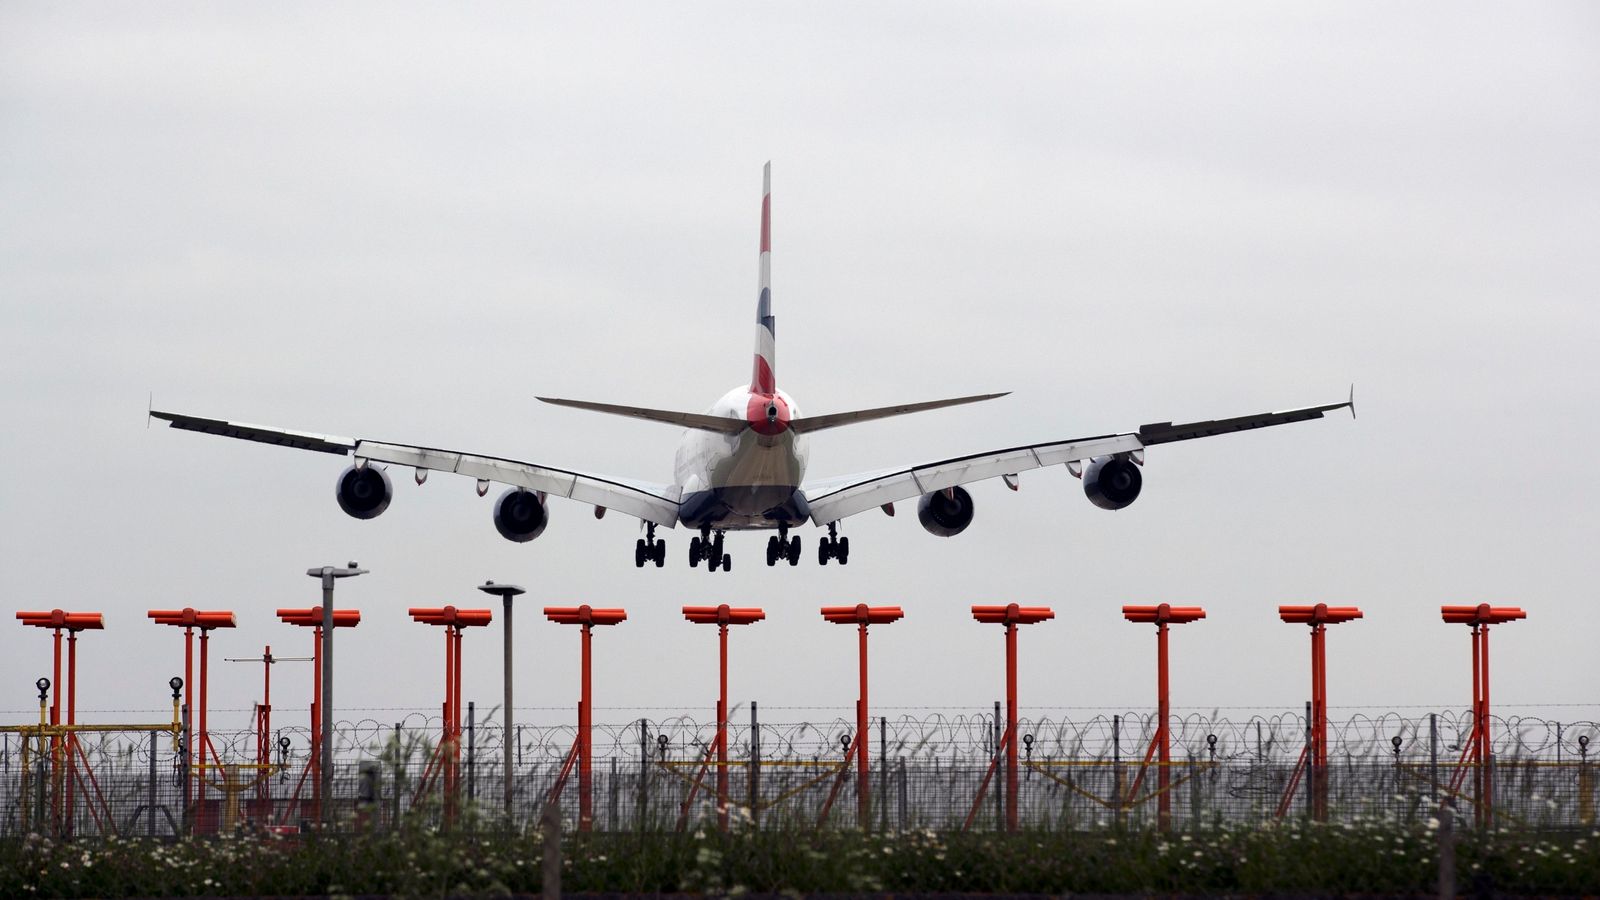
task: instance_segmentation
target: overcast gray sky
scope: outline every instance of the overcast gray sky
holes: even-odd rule
[[[0,588],[6,607],[104,610],[110,629],[83,639],[81,707],[158,708],[181,657],[181,633],[145,621],[151,606],[233,608],[242,626],[213,640],[217,656],[306,653],[310,636],[275,621],[273,608],[318,602],[305,567],[356,559],[373,572],[338,589],[366,620],[341,638],[339,708],[438,708],[441,635],[405,617],[408,605],[480,605],[486,577],[530,587],[519,618],[518,701],[559,722],[576,699],[577,634],[533,613],[542,604],[624,605],[630,621],[597,637],[597,703],[706,712],[715,690],[715,631],[681,621],[683,603],[764,605],[770,618],[733,636],[737,700],[847,710],[855,697],[853,636],[817,616],[824,603],[900,603],[908,618],[873,635],[875,702],[974,710],[1002,695],[1000,629],[971,622],[970,603],[1049,603],[1059,617],[1022,635],[1025,707],[1151,706],[1154,635],[1118,616],[1123,602],[1204,604],[1211,616],[1174,639],[1175,703],[1193,707],[1298,709],[1308,693],[1305,631],[1276,621],[1279,602],[1359,604],[1368,616],[1329,638],[1333,705],[1464,707],[1470,698],[1467,630],[1439,623],[1440,603],[1520,603],[1531,618],[1494,632],[1496,702],[1562,718],[1596,717],[1597,364],[1600,207],[1600,15],[1591,4],[917,4],[232,5],[7,3],[0,10]],[[1094,508],[1060,468],[976,486],[977,522],[954,540],[926,535],[911,515],[848,519],[851,565],[816,567],[811,529],[800,568],[763,566],[764,535],[731,535],[732,573],[687,569],[684,531],[670,531],[667,568],[634,569],[635,520],[556,500],[546,535],[526,546],[501,540],[470,480],[439,475],[420,489],[399,469],[391,510],[369,523],[343,516],[331,495],[341,462],[331,457],[144,426],[145,405],[291,428],[468,450],[656,481],[670,479],[675,429],[537,404],[537,394],[696,410],[748,376],[762,162],[774,167],[773,275],[780,383],[810,413],[1004,389],[1010,398],[816,435],[811,475],[823,476],[1025,443],[1340,400],[1354,381],[1361,415],[1152,449],[1142,499],[1114,515]],[[0,707],[23,719],[49,657],[47,635],[10,625],[0,660]],[[489,707],[499,697],[499,625],[467,635],[466,695]],[[259,667],[217,665],[212,707],[247,710],[259,692]],[[279,710],[304,706],[310,672],[285,664],[274,679]]]

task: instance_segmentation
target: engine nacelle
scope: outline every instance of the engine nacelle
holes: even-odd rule
[[[959,534],[969,526],[974,516],[974,503],[969,494],[960,487],[950,488],[950,496],[942,490],[924,495],[918,501],[918,518],[925,529],[935,536],[950,537]]]
[[[1084,492],[1091,503],[1100,508],[1108,510],[1120,510],[1132,504],[1139,496],[1142,486],[1142,475],[1137,464],[1126,456],[1095,457],[1084,470],[1082,477]]]
[[[513,488],[502,494],[496,501],[493,513],[494,524],[501,535],[508,540],[516,542],[528,542],[542,534],[548,522],[548,514],[545,504],[538,494],[519,488]]]
[[[368,465],[347,467],[340,475],[336,485],[336,499],[341,509],[347,514],[358,519],[372,519],[384,512],[392,500],[392,488],[388,475],[381,469]]]

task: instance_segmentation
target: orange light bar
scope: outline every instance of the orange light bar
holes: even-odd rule
[[[275,613],[283,623],[300,626],[313,627],[323,625],[323,613],[320,607],[310,607],[308,608],[278,608]],[[332,613],[334,627],[354,627],[361,622],[361,612],[355,609],[334,609]]]
[[[236,627],[236,617],[232,611],[200,611],[189,607],[179,610],[148,610],[148,617],[160,624],[188,627],[197,627],[205,630]]]
[[[593,608],[586,604],[576,607],[545,607],[543,611],[549,620],[561,624],[604,625],[615,625],[627,619],[626,610],[619,608]]]
[[[1013,603],[1004,606],[988,605],[975,605],[971,607],[972,614],[975,620],[985,623],[1014,624],[1032,624],[1055,618],[1055,613],[1048,607],[1026,607]]]
[[[441,608],[427,608],[413,607],[407,611],[415,621],[427,624],[461,627],[486,626],[491,623],[492,613],[490,609],[460,609],[453,606],[446,606]]]
[[[765,619],[765,612],[759,608],[734,608],[724,604],[714,607],[700,607],[684,606],[682,611],[686,619],[691,622],[707,624],[748,624]]]
[[[16,616],[24,625],[48,628],[62,628],[73,631],[104,629],[103,613],[80,613],[66,612],[60,609],[48,611],[17,611]]]
[[[1503,623],[1526,618],[1526,614],[1522,609],[1515,607],[1496,607],[1484,603],[1474,606],[1459,606],[1445,605],[1441,607],[1443,622],[1450,623],[1487,625]]]
[[[820,612],[827,621],[838,624],[884,624],[893,622],[903,617],[903,610],[898,606],[890,606],[870,607],[864,603],[851,606],[823,607]]]
[[[1324,603],[1319,603],[1314,606],[1300,605],[1279,605],[1278,610],[1281,620],[1287,623],[1312,624],[1335,624],[1363,618],[1363,612],[1358,607],[1331,607]]]
[[[1206,614],[1202,607],[1177,607],[1164,603],[1154,606],[1123,605],[1122,610],[1125,619],[1132,622],[1163,623],[1182,624],[1205,618]]]

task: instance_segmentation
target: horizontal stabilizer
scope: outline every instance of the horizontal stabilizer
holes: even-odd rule
[[[791,420],[788,427],[796,433],[808,433],[841,426],[964,404],[979,402],[1006,396],[1009,392],[1002,392],[941,400],[907,404],[800,418]]]
[[[744,430],[748,423],[743,419],[728,418],[695,413],[661,410],[621,405],[543,397],[537,397],[540,401],[555,405],[676,425],[682,427],[728,434],[735,434]]]

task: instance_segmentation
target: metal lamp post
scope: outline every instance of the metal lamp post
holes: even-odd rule
[[[514,775],[513,762],[513,655],[512,598],[525,592],[523,588],[509,584],[497,584],[490,579],[477,589],[486,593],[500,596],[503,602],[504,644],[503,676],[504,684],[503,712],[504,792],[504,805],[507,824],[510,824],[513,806]]]
[[[319,707],[321,712],[321,754],[320,767],[321,794],[324,799],[320,811],[323,826],[331,823],[333,755],[333,635],[334,631],[333,596],[335,579],[365,574],[369,571],[361,568],[351,560],[345,567],[325,566],[307,569],[306,574],[321,581],[323,625],[322,638],[322,666]]]

